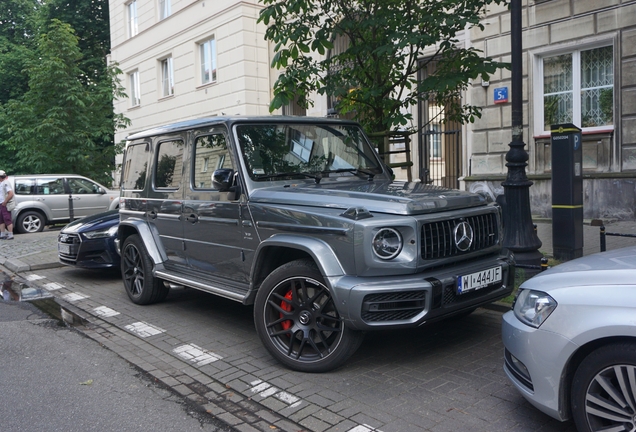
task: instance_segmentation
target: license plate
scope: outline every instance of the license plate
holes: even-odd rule
[[[66,254],[70,254],[70,245],[66,244],[63,244],[59,243],[58,245],[58,249],[59,253]]]
[[[486,287],[502,281],[502,266],[498,266],[489,269],[458,277],[457,288],[457,294],[461,294]]]

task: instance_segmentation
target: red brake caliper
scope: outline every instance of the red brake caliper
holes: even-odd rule
[[[281,301],[281,308],[289,313],[292,309],[291,301],[292,299],[292,292],[291,290],[285,295],[285,299],[289,300],[289,302],[283,301]],[[293,324],[291,320],[286,320],[281,323],[282,329],[287,330],[292,327],[292,323]],[[283,314],[281,312],[280,317],[283,318]]]

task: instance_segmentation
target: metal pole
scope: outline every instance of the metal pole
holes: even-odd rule
[[[502,184],[504,188],[505,204],[503,212],[505,233],[504,238],[504,246],[514,252],[517,262],[524,264],[539,265],[542,255],[538,250],[542,245],[533,228],[530,205],[529,188],[534,183],[527,178],[525,168],[527,166],[528,156],[523,138],[522,63],[522,15],[521,0],[511,0],[510,6],[511,16],[511,81],[512,141],[509,145],[510,148],[506,156],[507,178]]]

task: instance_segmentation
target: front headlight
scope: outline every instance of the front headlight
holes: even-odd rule
[[[88,239],[94,239],[112,237],[116,236],[118,229],[118,225],[108,228],[92,231],[86,232],[82,234]]]
[[[401,252],[403,244],[402,236],[396,229],[390,228],[382,228],[374,235],[372,243],[373,251],[378,258],[385,260],[389,260],[395,258]]]
[[[514,313],[517,318],[525,324],[537,328],[547,319],[557,306],[557,302],[550,296],[546,293],[539,291],[530,290],[526,289],[522,289],[519,293],[514,306]]]

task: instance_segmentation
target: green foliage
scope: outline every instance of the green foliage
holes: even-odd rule
[[[270,105],[270,110],[278,109],[296,98],[301,106],[307,107],[313,103],[309,98],[311,91],[337,98],[337,110],[342,114],[353,113],[369,132],[380,132],[407,126],[413,118],[407,109],[421,100],[431,100],[446,108],[445,121],[471,121],[480,116],[479,108],[461,105],[458,96],[460,91],[466,88],[470,79],[480,77],[484,79],[504,65],[482,56],[480,51],[472,47],[464,48],[457,44],[456,33],[481,25],[479,20],[487,5],[493,3],[504,3],[504,0],[353,0],[346,2],[335,0],[260,0],[266,6],[261,12],[259,21],[267,25],[266,38],[275,44],[272,66],[284,70],[274,85],[274,97]],[[419,62],[423,48],[438,47],[435,55],[425,62]],[[427,69],[431,62],[438,64],[436,72],[418,81],[418,72]],[[345,49],[335,50],[333,45],[345,41]]]
[[[114,143],[114,131],[130,123],[123,115],[115,115],[112,106],[113,98],[125,97],[124,90],[117,77],[120,72],[115,65],[108,65],[105,60],[110,48],[108,0],[3,0],[3,6],[0,10],[0,151],[5,155],[0,168],[14,174],[69,172],[86,175],[106,184],[112,183],[111,174],[115,167],[115,155],[122,151],[122,145]]]

